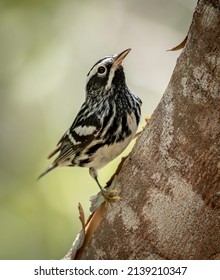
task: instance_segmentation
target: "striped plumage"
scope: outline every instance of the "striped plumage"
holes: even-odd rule
[[[126,84],[122,63],[125,56],[129,53],[130,48],[117,55],[105,57],[97,62],[92,68],[87,75],[86,93],[86,99],[71,126],[63,136],[55,149],[49,156],[49,158],[59,152],[59,154],[52,164],[39,176],[39,178],[58,166],[78,166],[90,168],[90,174],[97,182],[102,192],[103,190],[98,182],[97,173],[97,169],[101,168],[119,155],[128,145],[136,133],[140,118],[140,113],[141,102],[140,98],[131,93]]]

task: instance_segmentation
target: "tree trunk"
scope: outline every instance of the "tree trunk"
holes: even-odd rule
[[[74,254],[72,249],[66,258],[91,259],[220,259],[220,253],[220,5],[218,0],[200,0],[197,5],[189,32],[185,47],[180,56],[167,89],[130,155],[125,161],[119,173],[114,179],[112,186],[118,190],[121,199],[111,204],[105,203],[94,213],[99,215],[99,221],[83,246]]]

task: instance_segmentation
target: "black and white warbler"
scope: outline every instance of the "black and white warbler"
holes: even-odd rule
[[[140,98],[130,92],[126,84],[125,76],[122,64],[123,61],[131,49],[127,49],[119,54],[111,56],[107,56],[99,60],[91,69],[87,75],[86,92],[86,99],[82,106],[73,123],[58,143],[56,147],[47,158],[50,158],[58,152],[60,152],[53,162],[39,177],[41,177],[56,167],[61,166],[75,166],[88,167],[90,174],[96,181],[104,197],[107,193],[101,186],[98,180],[97,170],[103,167],[118,156],[128,145],[136,133],[140,118],[141,112],[141,106],[142,102]]]

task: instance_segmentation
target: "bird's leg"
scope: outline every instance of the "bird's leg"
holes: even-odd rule
[[[105,193],[105,191],[102,187],[98,180],[98,176],[97,171],[95,168],[91,167],[89,169],[90,176],[95,180],[99,187],[101,191],[102,194],[104,190]]]
[[[109,192],[110,191],[108,191],[102,187],[98,180],[98,176],[97,171],[95,168],[91,167],[90,166],[89,171],[90,175],[96,182],[100,189],[101,193],[105,199],[109,201],[110,199],[110,201],[114,200],[118,200],[119,198],[113,194],[118,191],[115,191],[113,190]]]

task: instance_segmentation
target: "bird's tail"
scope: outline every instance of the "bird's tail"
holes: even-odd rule
[[[37,180],[38,180],[52,170],[57,167],[57,164],[55,163],[53,163],[47,167],[38,177]]]

